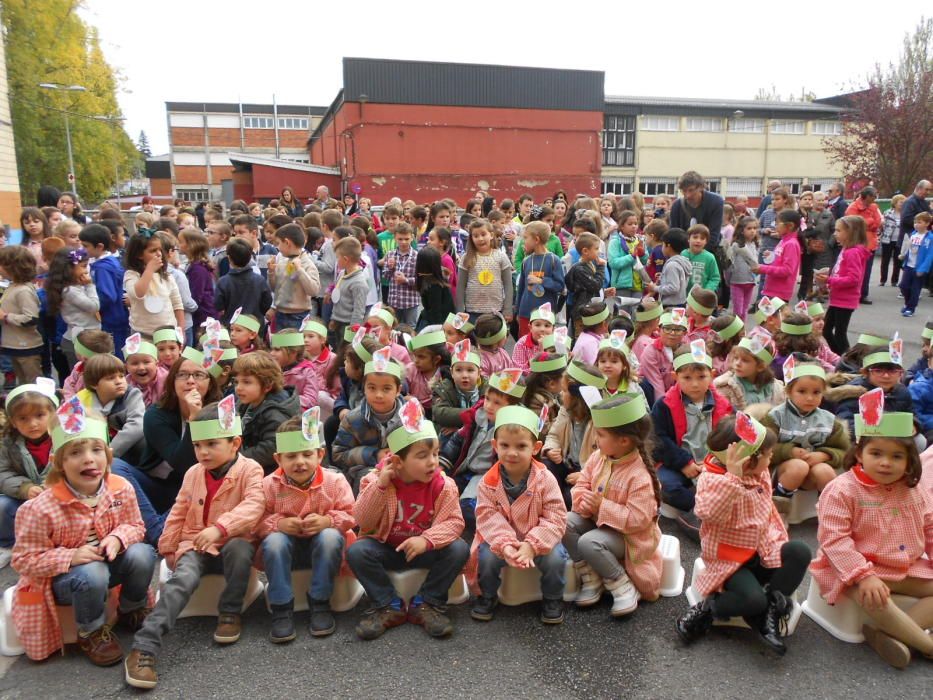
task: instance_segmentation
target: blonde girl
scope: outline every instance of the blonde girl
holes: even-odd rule
[[[501,248],[493,247],[493,231],[488,221],[479,218],[470,224],[466,251],[459,265],[456,293],[455,308],[465,310],[474,321],[481,313],[501,313],[510,323],[513,313],[513,297],[512,264],[505,252]]]
[[[606,385],[602,391],[604,399],[621,394],[633,396],[641,396],[644,401],[644,392],[639,384],[637,373],[633,367],[631,351],[625,343],[624,336],[624,331],[612,331],[610,337],[601,341],[598,350],[596,366],[606,378]]]
[[[660,329],[660,319],[663,313],[663,308],[660,303],[652,299],[645,299],[635,308],[635,324],[633,334],[627,341],[634,357],[640,362],[643,351],[659,337]]]

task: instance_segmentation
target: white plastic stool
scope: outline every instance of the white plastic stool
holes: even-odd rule
[[[500,603],[509,606],[515,606],[542,600],[540,583],[540,570],[535,567],[527,569],[519,569],[506,565],[501,571],[501,580],[498,596]],[[568,602],[573,601],[578,592],[579,584],[573,561],[568,558],[565,569],[565,586],[563,599]]]
[[[847,643],[859,643],[864,641],[862,627],[866,624],[874,626],[874,621],[852,600],[846,596],[841,597],[835,604],[831,605],[823,598],[816,580],[811,580],[807,598],[802,607],[803,612],[834,637]],[[917,602],[917,598],[892,593],[891,599],[903,610],[907,610]]]
[[[819,492],[815,490],[797,490],[790,499],[790,510],[787,516],[787,522],[790,524],[798,524],[810,519],[817,517],[817,505],[819,497]]]
[[[694,587],[696,581],[698,577],[706,568],[702,558],[698,557],[695,561],[692,574],[691,585],[686,592],[686,597],[690,605],[696,605],[704,599],[699,594]],[[796,601],[796,592],[791,598],[793,604],[793,608],[787,622],[787,627],[786,636],[793,634],[800,619],[802,612],[801,605]],[[714,625],[721,626],[742,627],[749,628],[742,617],[734,617],[727,620],[715,620]]]
[[[4,591],[0,605],[0,654],[7,656],[17,656],[24,654],[24,649],[19,638],[13,621],[12,614],[15,586],[10,586]],[[72,606],[56,606],[64,645],[77,643],[77,629]],[[118,615],[119,587],[111,588],[106,608],[106,616],[109,624],[115,624]]]
[[[410,569],[402,571],[389,571],[388,575],[397,593],[406,603],[418,593],[428,574],[428,569]],[[469,593],[464,576],[460,574],[455,580],[448,592],[448,604],[457,605],[466,602],[469,598]]]
[[[335,612],[343,612],[353,609],[364,594],[364,590],[355,577],[349,576],[338,576],[334,582],[334,588],[330,601],[331,610]],[[298,612],[308,610],[308,603],[306,594],[309,589],[312,571],[311,569],[300,569],[292,571],[292,588],[294,596],[294,610]],[[271,611],[269,600],[269,589],[268,584],[264,590],[266,609]]]
[[[216,617],[219,613],[217,605],[221,594],[226,584],[224,576],[220,574],[207,574],[202,577],[197,588],[192,595],[188,603],[178,616],[179,618],[205,616]],[[249,580],[241,611],[246,611],[264,591],[264,585],[259,579],[259,573],[257,569],[251,567]],[[160,562],[159,575],[159,595],[161,595],[161,590],[170,577],[172,573],[164,559]]]
[[[662,502],[659,510],[660,516],[668,519],[675,520],[684,512],[666,503]]]
[[[662,555],[662,574],[660,594],[664,597],[678,597],[682,592],[685,579],[685,570],[681,562],[681,551],[679,539],[675,536],[663,534],[659,545],[659,549]]]

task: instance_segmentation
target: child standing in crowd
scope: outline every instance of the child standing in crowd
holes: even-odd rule
[[[21,211],[20,220],[20,226],[26,235],[23,244],[34,258],[37,268],[37,274],[42,275],[48,270],[48,266],[43,259],[42,252],[42,242],[51,235],[51,227],[45,214],[40,209],[33,207],[26,207]]]
[[[736,315],[744,321],[754,297],[754,291],[757,277],[752,269],[758,267],[758,222],[754,217],[744,216],[739,221],[728,249],[727,255],[731,264],[730,271],[730,293],[732,301],[732,308]]]
[[[906,302],[901,312],[902,316],[909,317],[915,313],[921,291],[925,285],[927,276],[933,263],[933,234],[929,230],[932,217],[928,212],[921,212],[914,216],[914,229],[910,235],[904,237],[904,242],[900,252],[899,258],[902,262],[903,276],[900,283],[901,294]]]
[[[564,274],[560,259],[545,247],[552,234],[549,227],[541,221],[534,221],[524,227],[523,233],[526,255],[522,262],[522,267],[517,286],[517,315],[519,323],[519,335],[524,336],[529,332],[530,317],[533,311],[543,304],[547,304],[549,309],[556,306],[558,296],[564,289]]]
[[[682,251],[681,255],[691,263],[692,271],[692,286],[698,286],[713,292],[717,292],[721,283],[719,267],[714,255],[706,249],[709,238],[709,229],[702,224],[696,224],[687,229],[688,245],[687,250]]]
[[[272,292],[264,275],[256,275],[252,267],[252,252],[247,241],[241,238],[235,238],[227,244],[227,259],[230,265],[229,273],[218,279],[214,296],[214,304],[217,316],[223,323],[228,324],[237,309],[244,313],[257,319],[264,319],[272,304]]]
[[[214,276],[210,260],[207,240],[205,236],[195,229],[188,229],[181,232],[179,239],[188,260],[186,275],[192,300],[197,304],[198,308],[192,314],[192,327],[199,330],[202,324],[208,317],[212,318],[216,316],[214,304]]]
[[[100,330],[100,302],[88,268],[89,255],[83,248],[75,250],[64,248],[57,252],[51,262],[45,288],[47,299],[47,312],[52,315],[60,315],[68,326],[60,345],[68,361],[69,369],[75,365],[77,360],[74,348],[73,338],[83,330]]]
[[[0,349],[10,358],[18,385],[31,384],[42,374],[41,359],[42,338],[37,328],[39,316],[39,300],[34,281],[37,269],[35,257],[24,246],[6,246],[0,249],[0,276],[11,282],[0,299]]]
[[[617,295],[627,297],[641,297],[643,286],[641,271],[648,260],[644,245],[637,237],[638,217],[634,211],[624,211],[619,214],[618,233],[609,236],[607,256],[611,277],[610,286],[616,290]]]
[[[572,265],[566,275],[565,282],[568,293],[568,302],[570,306],[568,320],[575,336],[581,332],[580,321],[582,308],[598,295],[605,286],[606,263],[599,256],[599,239],[596,235],[588,233],[582,233],[575,239],[574,248],[579,256],[579,261]]]
[[[115,347],[122,348],[129,334],[129,313],[124,301],[123,282],[125,271],[115,250],[115,245],[108,228],[99,224],[90,224],[81,229],[80,240],[90,259],[90,274],[98,296],[100,309],[100,328],[112,336]]]
[[[385,263],[389,252],[396,249],[397,245],[395,241],[395,230],[401,221],[401,211],[399,207],[389,204],[383,211],[382,221],[385,227],[377,236],[379,259],[379,265],[383,273],[381,277],[382,297],[382,302],[388,304],[388,292],[390,284],[390,277],[385,270]]]
[[[183,327],[185,322],[182,301],[177,285],[168,275],[168,262],[165,252],[165,242],[161,235],[157,233],[149,235],[139,234],[130,237],[126,253],[126,272],[124,276],[124,290],[130,304],[130,326],[132,330],[147,335],[152,335],[157,328],[167,325]]]
[[[773,251],[764,251],[765,264],[753,266],[752,271],[766,275],[762,290],[762,295],[792,300],[799,273],[802,249],[800,229],[801,225],[800,213],[790,208],[780,211],[776,219],[776,230],[781,239]]]
[[[693,264],[683,254],[687,249],[689,244],[686,232],[678,228],[671,228],[662,237],[662,251],[666,258],[658,282],[648,287],[648,291],[657,294],[663,307],[668,308],[683,306],[686,302],[687,292],[692,285],[693,275]]]
[[[329,326],[330,335],[329,340],[332,347],[341,345],[345,327],[363,322],[369,288],[365,270],[360,265],[362,247],[355,237],[346,237],[335,243],[334,252],[337,258],[337,269],[342,272],[331,293],[331,299],[333,304]],[[300,327],[300,321],[295,327]]]
[[[847,216],[835,222],[835,236],[841,251],[830,273],[815,273],[816,280],[826,284],[829,289],[829,306],[826,316],[823,334],[832,351],[842,356],[849,349],[848,334],[848,327],[853,311],[859,307],[862,283],[867,259],[871,255],[867,247],[867,237],[864,219],[859,216]]]
[[[484,220],[476,220],[470,224],[470,234],[466,252],[459,264],[455,306],[466,311],[472,320],[485,313],[501,313],[507,321],[511,319],[513,311],[513,293],[512,266],[506,253],[500,248],[493,248],[493,234],[489,224]]]
[[[308,252],[304,248],[307,239],[304,231],[299,224],[287,224],[277,230],[276,235],[278,241],[279,253],[275,258],[269,261],[269,285],[274,291],[273,306],[267,313],[268,320],[275,322],[275,331],[287,328],[298,329],[304,317],[312,307],[312,301],[320,293],[320,283],[318,271]]]
[[[413,236],[411,227],[403,223],[396,226],[394,235],[396,247],[387,253],[384,266],[385,276],[389,278],[388,303],[394,310],[397,320],[414,328],[417,324],[418,308],[420,301],[418,291],[418,279],[416,270],[418,253],[412,247]]]
[[[441,255],[435,247],[425,247],[417,253],[415,272],[416,270],[417,286],[421,301],[422,311],[416,326],[418,330],[430,325],[442,325],[448,316],[455,311],[450,285],[441,265]],[[432,230],[431,236],[436,235]]]
[[[441,257],[441,265],[444,271],[444,275],[451,289],[456,289],[457,277],[457,268],[452,253],[454,253],[451,230],[445,227],[436,227],[428,234],[428,246],[438,251]]]

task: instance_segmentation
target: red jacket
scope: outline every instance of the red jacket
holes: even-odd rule
[[[868,243],[867,247],[869,251],[874,251],[878,248],[879,230],[882,225],[882,216],[880,210],[874,202],[867,206],[860,196],[846,209],[846,215],[856,215],[861,217],[865,220],[868,239]]]

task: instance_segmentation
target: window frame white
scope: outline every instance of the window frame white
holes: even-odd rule
[[[806,120],[773,120],[770,125],[771,133],[782,135],[806,135]]]
[[[723,122],[722,118],[710,117],[686,117],[685,122],[685,131],[697,133],[721,133],[723,130]]]
[[[273,116],[257,115],[244,115],[243,120],[243,125],[244,129],[264,129],[271,130],[275,128],[275,120]]]
[[[667,115],[643,115],[641,118],[640,128],[645,131],[666,132],[676,132],[680,131],[680,117]],[[662,127],[661,120],[663,120],[669,127]],[[651,120],[658,120],[656,123]],[[671,126],[674,128],[669,128]]]
[[[835,120],[815,120],[812,124],[812,129],[811,133],[815,135],[826,136],[838,136],[842,135],[842,123]],[[827,129],[832,125],[833,129]]]
[[[728,125],[728,132],[733,133],[758,134],[765,134],[766,120],[757,118],[743,118],[739,119],[730,119]],[[745,128],[736,128],[740,126]]]
[[[607,177],[602,179],[601,186],[601,194],[626,195],[631,195],[634,191],[634,177]]]
[[[653,197],[661,194],[665,194],[672,197],[676,197],[678,177],[646,177],[639,180],[638,186],[637,190],[644,195]]]

